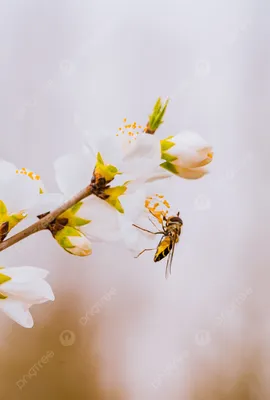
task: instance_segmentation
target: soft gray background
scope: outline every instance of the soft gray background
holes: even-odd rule
[[[215,154],[210,175],[199,181],[189,183],[176,178],[167,190],[174,198],[184,220],[183,237],[176,251],[172,278],[164,280],[164,265],[155,265],[149,254],[136,261],[121,247],[98,245],[88,259],[78,259],[64,253],[46,233],[36,235],[1,254],[1,264],[16,265],[31,264],[51,269],[50,282],[55,290],[56,302],[33,308],[36,324],[33,330],[24,330],[1,315],[1,399],[90,399],[135,400],[266,399],[269,395],[269,257],[269,109],[270,101],[269,4],[268,0],[142,1],[1,0],[0,7],[1,156],[21,167],[27,167],[40,174],[48,190],[56,190],[52,162],[60,155],[80,148],[82,135],[85,130],[94,136],[116,131],[124,116],[144,124],[157,96],[170,97],[171,101],[160,137],[187,129],[195,130],[213,145]],[[15,383],[50,349],[56,354],[20,392]],[[117,292],[86,325],[82,326],[79,321],[112,287]],[[65,329],[76,334],[73,346],[62,346],[59,336]],[[253,292],[239,299],[248,288]]]

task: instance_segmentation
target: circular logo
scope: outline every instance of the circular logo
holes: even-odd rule
[[[71,75],[74,69],[74,65],[73,65],[72,61],[68,60],[62,60],[60,63],[60,69],[61,73],[67,76]]]
[[[205,210],[210,209],[211,205],[211,203],[210,199],[206,196],[202,194],[195,199],[194,204],[195,209],[201,211]]]
[[[74,332],[69,330],[63,330],[59,336],[60,343],[64,346],[71,346],[75,343],[76,337]]]
[[[201,77],[205,77],[209,75],[211,71],[211,67],[210,63],[206,60],[199,60],[196,65],[195,72],[196,76]]]
[[[235,175],[235,171],[232,169],[230,169],[226,171],[226,178],[227,180],[231,180],[234,179]]]
[[[195,341],[198,346],[203,347],[209,345],[211,341],[211,336],[210,332],[205,330],[200,330],[202,331],[197,332],[195,336]]]

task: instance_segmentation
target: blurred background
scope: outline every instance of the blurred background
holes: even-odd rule
[[[56,295],[56,301],[31,309],[36,323],[31,331],[12,323],[5,315],[0,315],[1,327],[0,400],[66,399],[127,400],[257,400],[269,398],[270,325],[268,315],[270,278],[269,265],[269,183],[268,164],[270,140],[268,132],[270,95],[269,2],[252,0],[188,0],[128,0],[56,0],[52,1],[18,0],[1,0],[0,7],[1,157],[40,174],[48,191],[57,190],[52,163],[60,155],[80,149],[83,134],[87,132],[94,137],[116,132],[124,117],[144,125],[158,95],[171,99],[164,124],[156,134],[161,137],[188,129],[197,131],[213,146],[215,155],[210,174],[198,182],[173,178],[166,192],[179,208],[184,222],[183,233],[175,254],[172,275],[167,282],[164,277],[165,264],[152,262],[152,254],[145,254],[136,261],[122,246],[97,244],[91,257],[80,259],[66,254],[46,232],[39,233],[1,253],[1,265],[36,265],[50,270],[49,280]],[[49,361],[36,371],[34,367],[46,354],[50,354]]]

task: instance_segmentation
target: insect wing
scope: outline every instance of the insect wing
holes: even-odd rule
[[[175,246],[177,240],[177,236],[175,233],[173,237],[170,236],[171,244],[171,251],[169,253],[166,265],[165,276],[167,280],[170,274],[171,276],[171,269],[173,258]]]

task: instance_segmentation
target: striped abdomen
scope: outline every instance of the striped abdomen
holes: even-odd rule
[[[154,262],[157,262],[161,260],[167,256],[170,252],[172,248],[173,241],[171,237],[169,236],[164,236],[166,237],[162,238],[159,244],[154,257]]]

